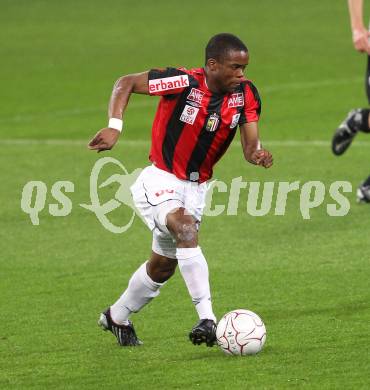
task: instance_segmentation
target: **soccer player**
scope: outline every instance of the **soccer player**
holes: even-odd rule
[[[109,105],[109,125],[97,133],[89,144],[89,148],[98,152],[111,149],[117,141],[122,127],[122,116],[127,106],[131,93],[161,96],[152,127],[152,141],[149,159],[153,164],[145,168],[131,188],[133,199],[153,234],[151,258],[142,264],[132,276],[126,289],[118,300],[100,315],[99,324],[104,329],[112,332],[121,346],[141,345],[129,316],[139,311],[158,294],[165,283],[174,273],[178,265],[200,320],[190,331],[189,338],[195,344],[205,343],[211,347],[215,341],[216,318],[212,308],[207,262],[198,243],[198,231],[207,189],[207,182],[212,176],[212,168],[228,148],[239,126],[245,159],[252,164],[267,168],[272,166],[272,154],[260,146],[257,124],[260,116],[261,104],[257,89],[243,74],[249,60],[248,49],[242,41],[232,34],[222,33],[211,38],[205,50],[205,67],[192,69],[178,68],[153,69],[145,72],[123,76],[115,83]]]
[[[369,133],[370,131],[370,112],[369,108],[361,108],[351,110],[344,121],[338,127],[333,137],[332,144],[332,150],[334,154],[338,156],[343,154],[350,145],[356,135],[359,131]],[[370,45],[369,40],[370,32],[365,28],[363,20],[363,0],[348,0],[349,11],[351,24],[353,43],[356,50],[367,55],[367,67],[366,71],[365,84],[368,101],[370,102]],[[370,176],[357,188],[357,198],[359,202],[370,202]]]

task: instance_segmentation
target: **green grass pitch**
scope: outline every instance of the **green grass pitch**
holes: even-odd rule
[[[335,389],[369,389],[370,329],[369,250],[370,207],[356,204],[354,192],[349,195],[351,209],[346,217],[329,217],[325,210],[330,198],[311,213],[311,220],[303,220],[299,210],[299,194],[289,195],[286,216],[252,217],[245,212],[246,197],[242,197],[238,216],[205,217],[201,230],[201,245],[209,264],[215,313],[219,316],[232,309],[247,308],[260,314],[268,328],[265,349],[256,357],[236,358],[224,356],[218,348],[194,347],[186,338],[197,316],[178,271],[163,289],[160,296],[132,319],[144,344],[141,348],[119,348],[112,335],[101,332],[96,325],[99,312],[119,296],[133,271],[147,258],[151,242],[150,233],[138,218],[125,234],[116,235],[104,230],[94,215],[78,205],[89,201],[89,173],[100,155],[88,151],[85,144],[98,129],[106,125],[106,108],[113,81],[123,74],[166,65],[202,66],[203,49],[210,36],[220,31],[232,31],[246,41],[252,57],[246,73],[259,87],[264,107],[260,125],[262,141],[274,154],[275,166],[265,171],[244,163],[238,138],[216,168],[214,177],[227,183],[241,175],[245,181],[322,181],[327,187],[336,180],[350,181],[354,189],[369,172],[370,139],[360,134],[344,157],[336,158],[330,153],[330,140],[334,129],[350,108],[366,106],[363,84],[365,58],[352,50],[346,3],[329,0],[300,2],[288,0],[208,1],[77,1],[0,1],[0,72],[1,76],[0,133],[0,246],[0,271],[1,279],[0,388],[71,389],[281,389],[290,388]],[[156,98],[133,96],[127,111],[124,133],[115,149],[105,154],[119,159],[129,171],[146,166],[151,123],[157,102]],[[76,187],[69,196],[74,206],[68,217],[51,217],[46,207],[40,214],[40,226],[33,226],[20,206],[22,187],[30,180],[42,180],[49,188],[46,204],[54,203],[49,190],[56,180],[71,180]],[[117,223],[128,218],[123,206],[113,217]],[[104,193],[108,200],[117,188],[113,185]],[[225,202],[225,194],[217,194],[216,201]]]

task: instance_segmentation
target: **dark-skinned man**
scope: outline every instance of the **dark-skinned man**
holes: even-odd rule
[[[160,289],[173,274],[178,266],[196,309],[199,319],[188,335],[193,344],[204,343],[211,347],[215,341],[216,318],[212,306],[207,262],[199,245],[198,232],[204,206],[208,180],[212,177],[212,169],[228,148],[239,126],[243,152],[247,162],[267,168],[272,166],[272,154],[260,147],[258,124],[261,108],[260,98],[256,87],[243,76],[249,61],[248,49],[242,41],[232,34],[222,33],[211,38],[206,47],[204,68],[187,69],[179,68],[152,69],[146,72],[123,76],[115,84],[110,101],[108,127],[99,131],[89,143],[89,148],[99,152],[111,149],[118,140],[122,126],[122,118],[132,93],[145,94],[161,96],[152,128],[152,141],[149,159],[152,165],[144,169],[131,189],[136,208],[140,211],[153,235],[152,250],[149,260],[143,263],[132,276],[122,296],[100,316],[99,325],[113,333],[121,346],[132,346],[141,344],[129,318],[159,294]]]

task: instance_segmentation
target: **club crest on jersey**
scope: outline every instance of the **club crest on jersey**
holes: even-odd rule
[[[202,105],[201,104],[204,94],[205,93],[195,88],[192,88],[190,93],[187,97],[187,100],[192,101],[200,105]]]
[[[180,75],[178,76],[168,77],[157,79],[149,80],[149,92],[152,93],[169,90],[175,89],[184,88],[189,86],[189,80],[188,75]]]
[[[238,113],[236,114],[234,114],[232,118],[232,121],[230,125],[230,129],[232,129],[236,127],[239,121],[240,115],[242,114]]]
[[[180,117],[180,119],[181,121],[192,125],[194,122],[198,113],[199,109],[199,108],[188,105],[185,105],[184,109]]]
[[[214,132],[218,127],[220,118],[218,114],[216,113],[214,113],[208,118],[205,129],[210,132]]]
[[[231,96],[228,100],[228,108],[244,106],[244,98],[243,93],[235,93],[231,95]]]

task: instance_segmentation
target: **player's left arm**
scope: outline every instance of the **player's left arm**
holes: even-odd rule
[[[273,163],[273,158],[271,153],[267,150],[262,148],[259,139],[258,124],[257,120],[253,122],[248,122],[241,125],[240,124],[241,141],[244,155],[246,160],[251,163],[257,165],[262,166],[266,168],[270,168]]]

